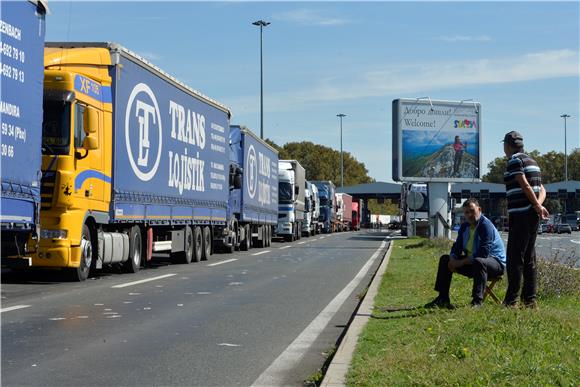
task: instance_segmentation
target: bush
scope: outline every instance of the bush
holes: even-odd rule
[[[568,256],[563,256],[556,254],[550,258],[538,257],[537,264],[538,296],[543,298],[552,297],[557,297],[567,295],[580,295],[580,268],[578,268],[579,259],[573,252]]]

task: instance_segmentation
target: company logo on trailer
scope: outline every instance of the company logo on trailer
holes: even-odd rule
[[[149,181],[154,177],[158,169],[161,157],[162,141],[162,125],[159,107],[155,96],[149,86],[143,83],[139,83],[133,89],[128,100],[127,104],[125,120],[125,135],[126,147],[132,169],[137,177],[143,181]],[[156,143],[154,138],[157,138],[157,147],[150,147]]]
[[[258,180],[258,167],[256,153],[253,145],[249,145],[246,168],[246,177],[248,188],[248,192],[249,196],[253,199],[256,193]]]

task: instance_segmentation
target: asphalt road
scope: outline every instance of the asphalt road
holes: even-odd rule
[[[548,259],[555,259],[561,262],[569,263],[570,261],[580,268],[580,231],[574,231],[570,234],[562,234],[544,233],[537,236],[536,245],[536,253],[538,257]],[[500,232],[507,248],[507,243],[508,233],[504,232]]]
[[[211,256],[211,261],[185,265],[172,265],[164,262],[134,275],[122,274],[110,271],[84,283],[60,282],[57,275],[44,272],[25,275],[3,270],[2,278],[1,365],[2,385],[74,386],[89,385],[109,386],[182,385],[224,386],[262,384],[300,385],[325,362],[324,352],[333,347],[343,331],[358,303],[357,295],[368,285],[383,256],[379,251],[387,233],[371,232],[342,233],[305,238],[295,243],[274,243],[271,248]],[[149,279],[153,281],[131,284],[131,282]]]

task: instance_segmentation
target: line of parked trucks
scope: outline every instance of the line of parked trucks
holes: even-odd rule
[[[279,160],[277,151],[244,127],[230,124],[231,112],[222,104],[194,90],[127,49],[113,43],[44,43],[46,3],[38,1],[1,2],[2,65],[1,100],[2,157],[1,228],[3,265],[66,269],[75,280],[85,280],[91,271],[110,265],[122,265],[127,272],[136,272],[157,253],[166,252],[177,262],[187,263],[205,260],[216,251],[248,250],[253,247],[268,247],[275,236],[291,242],[304,236],[360,228],[360,203],[347,194],[337,193],[331,181],[306,181],[306,171],[297,160]]]

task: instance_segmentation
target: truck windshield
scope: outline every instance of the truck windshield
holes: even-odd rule
[[[280,182],[279,185],[279,199],[280,203],[291,203],[292,199],[292,192],[293,192],[291,184],[286,182]]]
[[[56,100],[44,100],[43,107],[43,124],[42,153],[47,154],[64,155],[69,154],[70,138],[70,130],[71,108],[70,103]]]

